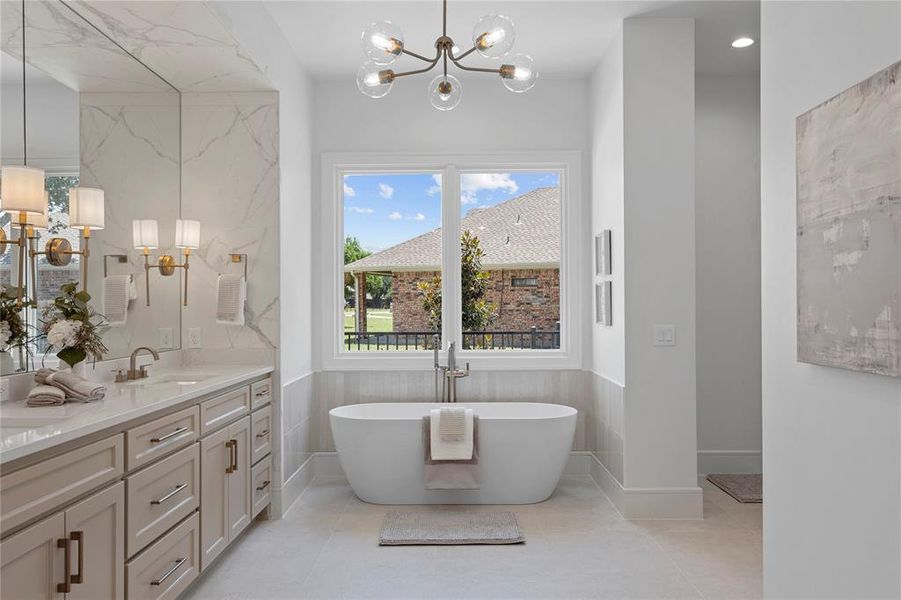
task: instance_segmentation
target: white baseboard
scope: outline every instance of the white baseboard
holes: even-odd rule
[[[316,452],[313,457],[315,459],[314,476],[317,479],[334,479],[339,478],[344,479],[345,475],[339,461],[337,452]]]
[[[703,490],[699,487],[671,488],[627,488],[620,483],[592,453],[591,474],[595,480],[624,518],[631,520],[650,519],[703,519]]]
[[[762,472],[762,455],[760,451],[698,451],[698,474],[703,475],[715,473],[745,474]]]
[[[311,456],[286,480],[281,488],[274,491],[272,501],[272,518],[279,519],[283,517],[291,508],[315,476],[315,470],[316,454]]]

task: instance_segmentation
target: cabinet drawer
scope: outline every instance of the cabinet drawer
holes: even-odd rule
[[[127,597],[131,600],[160,599],[174,599],[186,589],[199,575],[199,515],[195,513],[139,555],[126,564]]]
[[[31,519],[61,506],[80,495],[122,476],[124,469],[123,435],[117,435],[74,450],[62,455],[0,477],[0,531],[5,532]]]
[[[266,506],[270,504],[272,482],[271,457],[267,457],[253,467],[251,480],[252,486],[252,501],[253,505],[252,516],[256,517]]]
[[[249,385],[235,390],[231,391],[206,401],[200,404],[201,436],[209,433],[236,420],[250,411],[250,392]]]
[[[199,436],[199,408],[195,406],[157,419],[153,421],[126,431],[126,464],[129,471],[134,470],[174,451],[187,446],[196,441]]]
[[[271,407],[267,407],[252,413],[251,419],[251,464],[254,464],[264,457],[270,454],[271,450],[272,426]]]
[[[267,378],[267,379],[256,382],[251,385],[251,394],[252,402],[251,409],[254,410],[270,403],[271,397],[271,379]]]
[[[131,476],[126,478],[128,512],[126,541],[128,557],[133,555],[193,511],[199,506],[200,480],[200,457],[199,444],[195,444],[180,451]]]

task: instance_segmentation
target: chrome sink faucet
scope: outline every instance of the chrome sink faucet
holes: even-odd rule
[[[439,335],[433,337],[434,358],[435,380],[435,390],[436,402],[443,402],[454,403],[457,401],[456,394],[456,379],[468,377],[470,373],[470,364],[467,362],[464,370],[457,369],[456,360],[456,351],[455,342],[450,342],[448,349],[448,364],[445,366],[440,365],[439,358]],[[441,391],[439,395],[439,378],[441,381]]]
[[[146,370],[146,365],[142,365],[138,371],[136,365],[136,360],[139,353],[144,350],[151,354],[155,362],[159,360],[159,355],[157,351],[145,346],[136,348],[131,354],[130,359],[130,366],[127,375],[127,380],[134,380],[146,378],[150,375]]]

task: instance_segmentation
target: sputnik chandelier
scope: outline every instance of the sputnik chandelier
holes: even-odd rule
[[[457,78],[447,73],[449,61],[461,70],[499,75],[505,87],[511,91],[521,94],[533,87],[538,75],[533,59],[525,54],[517,54],[496,68],[479,68],[462,65],[461,61],[474,52],[488,59],[499,59],[508,55],[515,41],[514,23],[504,15],[488,15],[481,18],[474,26],[472,36],[473,47],[462,52],[447,34],[447,0],[443,0],[443,34],[435,42],[436,52],[434,58],[428,58],[405,48],[403,34],[397,26],[387,20],[370,24],[362,33],[363,50],[368,59],[358,70],[356,79],[358,87],[364,95],[374,98],[384,97],[390,92],[397,78],[424,73],[433,69],[441,62],[443,72],[432,79],[428,87],[428,97],[433,107],[442,111],[452,110],[458,105],[462,97],[462,84]],[[399,58],[403,53],[428,64],[423,68],[400,72],[385,67]]]

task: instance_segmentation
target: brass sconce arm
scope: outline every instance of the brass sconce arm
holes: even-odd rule
[[[160,255],[155,264],[151,264],[149,258],[149,251],[145,249],[144,254],[144,264],[146,284],[146,306],[150,306],[150,290],[149,273],[151,269],[158,269],[162,276],[167,277],[174,275],[176,269],[183,269],[185,272],[183,305],[188,306],[188,281],[189,259],[191,250],[188,247],[183,249],[184,262],[180,264],[176,263],[175,259],[172,255],[166,254]]]
[[[59,267],[68,265],[71,261],[72,256],[78,255],[83,257],[81,268],[82,274],[82,289],[87,291],[88,281],[88,260],[90,256],[89,241],[91,237],[91,229],[86,227],[81,231],[82,250],[73,250],[71,244],[66,238],[54,237],[47,241],[43,251],[37,251],[36,246],[37,235],[33,228],[29,226],[27,234],[30,248],[30,256],[33,287],[33,301],[37,303],[36,268],[37,256],[45,256],[49,264]]]

